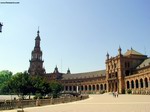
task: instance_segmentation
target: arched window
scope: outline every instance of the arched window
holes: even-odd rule
[[[69,87],[69,91],[72,91],[72,87],[70,85]]]
[[[84,87],[83,89],[83,84],[81,87],[81,91],[83,91]]]
[[[132,79],[131,84],[131,88],[134,88],[134,81]]]
[[[130,89],[130,84],[128,80],[127,83],[127,89]]]
[[[137,79],[135,83],[136,83],[136,88],[139,88],[139,84]]]
[[[91,91],[91,85],[89,85],[89,91]]]
[[[76,86],[73,86],[73,91],[76,91]]]
[[[68,91],[68,86],[65,86],[65,90]]]
[[[145,81],[145,87],[148,88],[148,79],[146,77],[144,81]]]
[[[100,88],[102,91],[103,89],[103,85],[101,83]]]
[[[99,89],[99,85],[97,83],[96,88],[98,91]]]
[[[93,85],[93,90],[95,90],[95,85]]]
[[[142,89],[143,87],[143,79],[140,79],[140,85]]]
[[[106,83],[104,86],[105,91],[107,88]]]
[[[85,91],[87,91],[87,85],[85,85]]]

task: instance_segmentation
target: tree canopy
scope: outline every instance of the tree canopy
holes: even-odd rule
[[[62,86],[59,82],[55,81],[49,82],[44,79],[41,77],[37,75],[38,76],[31,76],[29,73],[25,72],[24,73],[20,72],[12,76],[11,77],[8,81],[7,80],[3,86],[2,85],[1,92],[7,94],[5,93],[10,94],[10,93],[17,94],[19,96],[23,97],[25,95],[32,95],[30,94],[34,95],[38,94],[40,96],[50,95],[50,93],[53,97],[57,97],[61,90],[62,90]]]
[[[8,93],[9,91],[7,86],[6,86],[8,81],[12,78],[13,73],[11,71],[7,70],[2,70],[4,71],[0,71],[0,94],[4,93]]]

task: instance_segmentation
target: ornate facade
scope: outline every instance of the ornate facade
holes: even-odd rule
[[[73,92],[88,93],[92,93],[96,94],[97,93],[110,92],[117,91],[120,93],[126,93],[130,90],[133,94],[150,94],[150,60],[147,56],[140,53],[131,48],[131,49],[126,51],[126,53],[122,54],[122,50],[119,46],[118,53],[118,55],[114,57],[110,57],[108,53],[107,52],[106,59],[106,70],[102,70],[90,72],[82,73],[72,74],[68,68],[67,73],[60,73],[57,67],[57,65],[53,73],[46,73],[44,68],[43,67],[42,52],[40,48],[40,39],[39,32],[38,30],[37,35],[37,36],[35,40],[35,45],[34,49],[31,54],[30,66],[28,72],[32,75],[39,75],[45,78],[47,81],[56,80],[62,83],[64,87],[64,92]]]

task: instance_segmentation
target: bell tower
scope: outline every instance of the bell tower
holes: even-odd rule
[[[29,60],[30,64],[30,66],[28,72],[32,75],[44,75],[45,73],[45,69],[43,67],[43,63],[44,61],[42,59],[42,52],[40,46],[40,41],[41,41],[39,33],[40,33],[38,29],[37,33],[37,37],[35,39],[35,46],[31,54],[31,60]]]

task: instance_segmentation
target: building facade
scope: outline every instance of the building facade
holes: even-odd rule
[[[32,75],[39,75],[45,78],[47,81],[56,80],[62,83],[64,87],[64,92],[76,92],[92,94],[97,94],[106,92],[110,92],[117,91],[120,93],[126,93],[130,91],[134,94],[150,94],[150,58],[138,52],[133,49],[127,50],[123,55],[122,50],[119,46],[118,52],[118,55],[114,57],[110,57],[108,53],[107,52],[106,59],[106,63],[105,61],[106,66],[106,70],[102,70],[83,73],[80,73],[72,74],[70,70],[68,68],[67,73],[60,73],[57,67],[56,65],[56,67],[52,73],[46,73],[45,69],[43,67],[42,52],[40,46],[40,42],[41,40],[39,35],[39,31],[37,32],[37,36],[35,39],[35,45],[34,49],[31,54],[30,66],[28,72]]]

